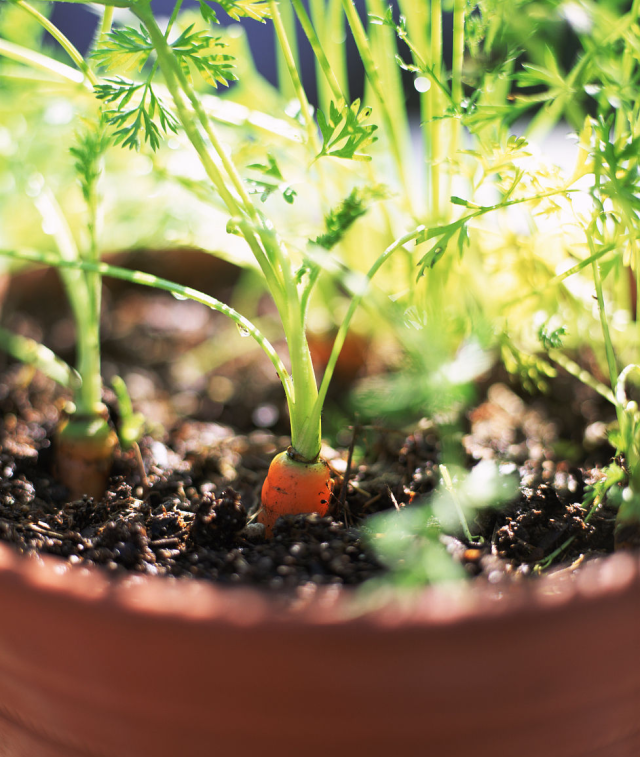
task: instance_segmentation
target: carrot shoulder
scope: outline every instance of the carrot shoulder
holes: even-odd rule
[[[290,450],[277,455],[272,461],[262,489],[262,507],[257,520],[265,525],[267,534],[271,535],[276,521],[280,516],[315,512],[323,516],[328,512],[332,483],[328,464],[321,459],[311,463],[297,460]]]

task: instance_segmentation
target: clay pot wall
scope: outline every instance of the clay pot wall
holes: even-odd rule
[[[219,589],[205,583],[144,578],[113,581],[100,572],[66,567],[56,559],[22,558],[0,544],[0,756],[5,757],[166,757],[182,754],[192,757],[273,755],[401,757],[472,755],[476,757],[634,757],[640,753],[640,560],[617,554],[581,572],[507,590],[428,590],[407,609],[395,604],[368,612],[339,590],[320,594],[290,610],[256,591]]]

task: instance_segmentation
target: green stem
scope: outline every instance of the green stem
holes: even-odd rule
[[[113,7],[105,6],[102,21],[100,27],[100,35],[99,39],[101,39],[108,34],[111,30],[113,21],[114,9]]]
[[[242,208],[238,201],[228,190],[223,175],[211,156],[189,110],[185,97],[190,101],[198,119],[202,124],[201,108],[196,109],[193,100],[198,98],[190,96],[191,90],[189,84],[185,90],[184,74],[174,56],[163,33],[158,26],[148,4],[140,3],[132,9],[147,29],[157,55],[159,64],[165,79],[166,84],[176,107],[180,121],[187,135],[197,152],[208,176],[212,181],[232,215],[242,216]],[[213,145],[219,157],[223,151],[219,143]],[[203,121],[209,121],[205,113]]]
[[[40,23],[43,28],[56,40],[67,53],[78,68],[92,84],[94,86],[98,84],[98,79],[91,70],[81,54],[71,42],[51,21],[30,5],[24,0],[15,0],[16,4],[28,13]]]
[[[296,312],[293,308],[291,316],[294,321],[289,324],[287,339],[291,363],[291,373],[294,391],[294,402],[289,404],[292,436],[292,447],[306,461],[316,461],[320,453],[321,445],[321,414],[314,415],[314,409],[318,394],[316,380],[305,331],[304,316],[300,311]]]
[[[556,350],[549,350],[548,354],[550,359],[559,365],[568,373],[576,378],[583,383],[591,388],[615,406],[618,405],[617,401],[612,389],[600,382],[591,374],[574,361],[567,357],[562,353]]]
[[[454,0],[453,19],[453,43],[451,92],[453,101],[458,109],[461,105],[463,97],[462,76],[464,59],[465,41],[464,35],[466,0]],[[449,163],[456,161],[462,138],[462,123],[457,119],[453,119],[451,126],[451,135],[449,157]],[[454,171],[450,168],[448,174],[448,195],[451,190],[451,178]]]
[[[368,289],[368,285],[380,268],[396,250],[403,249],[405,245],[421,236],[425,230],[425,226],[421,226],[416,229],[404,235],[392,243],[378,258],[369,270],[361,287],[359,293],[353,295],[347,312],[338,330],[322,380],[311,418],[313,423],[319,418],[336,364],[345,341],[350,324],[353,317]]]
[[[305,93],[296,63],[276,1],[270,0],[271,15],[280,49],[290,77],[295,95],[298,99],[307,130],[309,143],[315,155],[319,152],[320,148],[316,127],[311,115],[310,106]]]
[[[429,26],[430,12],[430,4],[424,0],[400,0],[400,8],[407,21],[407,26],[409,34],[404,41],[409,45],[411,37],[416,43],[410,45],[414,63],[424,70],[431,70],[431,59],[429,40],[427,34]],[[420,92],[420,110],[421,130],[424,153],[424,163],[426,167],[431,166],[432,152],[432,147],[430,135],[430,126],[432,119],[432,107],[430,91]],[[431,179],[431,173],[427,169],[425,177],[425,185],[428,199],[434,196],[430,185]],[[434,217],[432,208],[427,212],[426,216],[429,220]],[[431,81],[433,87],[433,79],[429,77]]]
[[[71,67],[61,63],[42,54],[28,49],[16,44],[0,39],[0,55],[38,70],[64,78],[76,84],[82,84],[85,80],[85,76],[77,70]]]
[[[283,29],[284,36],[288,39],[290,55],[293,61],[294,68],[299,69],[299,60],[295,22],[290,2],[278,3],[278,17]],[[287,58],[287,54],[281,44],[276,49],[276,58],[279,90],[286,99],[290,100],[297,96],[295,83],[290,75],[291,66],[290,62]],[[272,3],[271,14],[272,20],[274,20],[273,7]]]
[[[611,386],[612,390],[615,391],[619,373],[617,368],[613,345],[606,315],[601,275],[598,263],[594,260],[592,267],[599,313]],[[599,233],[597,222],[599,215],[599,209],[597,204],[594,209],[594,217],[586,232],[587,242],[592,257],[596,252],[594,240],[594,236]],[[599,191],[601,177],[601,156],[597,156],[594,162],[594,193]],[[616,402],[616,409],[620,425],[622,425],[622,412],[618,407]],[[594,204],[596,202],[594,194]]]
[[[431,183],[431,211],[435,219],[440,218],[441,202],[440,173],[442,169],[441,152],[441,122],[435,118],[442,115],[441,96],[438,88],[432,86],[429,90],[428,94],[431,100],[431,106],[432,120],[428,127],[431,144],[431,160],[430,165]],[[442,61],[442,11],[441,0],[431,0],[431,51],[432,69],[435,77],[441,81]]]
[[[307,459],[318,455],[319,449],[320,422],[312,429],[308,425],[309,407],[315,398],[317,390],[300,310],[297,287],[287,255],[273,231],[264,226],[246,191],[240,175],[223,148],[197,95],[188,81],[157,23],[147,2],[141,2],[132,9],[148,31],[169,91],[175,103],[179,118],[187,135],[201,158],[204,167],[230,211],[262,270],[281,317],[290,352],[292,368],[291,379],[282,377],[291,416],[292,434],[298,452]],[[185,96],[190,103],[197,120],[207,136],[238,196],[234,197],[227,188],[223,174],[211,156],[185,100]],[[274,20],[285,49],[289,52],[289,62],[296,68],[274,6]],[[256,329],[245,319],[244,329],[255,337]],[[219,303],[215,308],[231,316],[231,309]],[[274,353],[269,351],[261,334],[262,348],[273,358]]]
[[[327,14],[326,36],[324,46],[345,98],[345,102],[350,102],[347,57],[346,32],[346,23],[341,0],[329,0]]]
[[[408,122],[406,102],[401,70],[396,62],[397,48],[397,37],[394,29],[384,25],[377,25],[369,23],[367,30],[371,52],[379,79],[381,89],[384,93],[386,108],[392,116],[392,123],[396,140],[398,144],[404,169],[412,164],[407,161],[408,153],[407,148],[412,142]],[[369,14],[384,16],[388,4],[383,0],[365,0],[365,6]],[[413,196],[407,196],[406,201],[413,214]]]
[[[285,296],[283,285],[265,251],[255,228],[241,220],[246,213],[254,223],[260,223],[258,215],[234,166],[226,154],[196,94],[188,82],[164,35],[158,26],[148,4],[139,3],[132,9],[145,26],[153,43],[166,84],[177,110],[178,117],[190,141],[197,153],[208,176],[213,183],[232,216],[237,218],[239,227],[263,273],[276,304],[280,308]],[[228,189],[222,172],[210,153],[193,116],[184,97],[189,99],[198,121],[204,127],[213,147],[239,195],[239,200]]]
[[[453,46],[452,69],[452,96],[455,103],[459,104],[463,96],[462,77],[464,59],[465,39],[464,35],[465,25],[465,12],[466,4],[465,0],[454,0]]]
[[[409,187],[402,155],[393,119],[387,105],[381,80],[371,50],[366,32],[354,4],[353,0],[342,0],[344,11],[358,49],[365,71],[368,80],[380,105],[383,120],[391,152],[396,165],[398,176],[408,200],[412,197]]]
[[[92,307],[90,312],[85,313],[82,318],[76,318],[77,340],[77,369],[82,381],[75,398],[77,409],[80,415],[99,415],[102,403],[101,353],[100,348],[99,319],[99,313]],[[87,270],[85,273],[88,279],[91,275],[101,286],[101,277],[99,272]],[[80,261],[67,261],[76,263]]]
[[[605,350],[609,373],[611,387],[615,389],[618,377],[618,371],[608,323],[606,314],[601,276],[597,262],[592,262],[592,269],[596,291],[596,295],[601,325],[605,346]],[[589,245],[592,256],[595,252],[592,240],[589,237]]]
[[[88,58],[105,40],[105,39],[111,30],[113,24],[114,8],[106,5],[103,10],[103,14],[101,22],[97,27],[92,41],[89,47]]]
[[[79,371],[84,383],[86,375],[91,383],[86,399],[93,406],[101,401],[102,395],[100,332],[100,322],[102,295],[102,278],[98,273],[86,271],[85,278],[88,298],[90,305],[90,311],[78,326],[78,329],[84,331],[84,339],[80,340],[85,355],[81,354],[82,362],[79,366]],[[98,210],[99,200],[95,181],[90,184],[87,200],[89,243],[86,256],[89,262],[98,263],[100,258],[98,246]],[[96,168],[97,174],[101,172],[101,159],[96,157],[99,162]]]
[[[101,405],[102,393],[99,334],[99,296],[96,304],[95,288],[100,287],[101,281],[99,276],[87,274],[75,268],[61,271],[61,275],[72,309],[77,332],[77,369],[81,379],[81,384],[75,396],[76,405],[81,414],[92,415],[96,413]],[[36,207],[53,231],[53,237],[58,248],[60,258],[69,263],[76,263],[81,257],[69,226],[53,194],[46,189],[35,200]]]
[[[34,366],[45,375],[64,387],[71,389],[76,389],[80,383],[78,375],[70,366],[45,346],[32,339],[8,331],[0,326],[0,348],[22,363]]]
[[[301,0],[292,0],[293,7],[300,22],[302,28],[310,44],[315,56],[319,68],[331,90],[331,94],[337,103],[345,103],[346,100],[336,76],[329,62],[316,32],[304,6]],[[317,75],[318,85],[318,89],[320,89],[320,77]]]
[[[290,377],[282,361],[273,346],[251,322],[229,306],[210,296],[193,289],[144,272],[126,269],[104,263],[99,263],[77,260],[63,260],[54,253],[26,251],[0,250],[0,255],[19,260],[26,260],[58,268],[92,272],[142,285],[164,290],[180,297],[196,301],[231,318],[237,325],[240,331],[252,337],[268,356],[282,382],[287,399],[293,401],[293,390]]]

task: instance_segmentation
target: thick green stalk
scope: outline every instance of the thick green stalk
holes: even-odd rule
[[[75,396],[75,404],[79,414],[88,416],[98,414],[102,405],[102,389],[99,324],[99,310],[97,314],[92,306],[91,311],[76,319],[77,339],[77,370],[82,380],[81,385]],[[101,283],[101,275],[96,272],[86,272],[85,277],[91,276]]]
[[[294,402],[289,404],[292,439],[292,447],[305,461],[316,461],[320,453],[321,445],[321,413],[314,416],[313,412],[318,393],[314,370],[306,337],[304,318],[301,307],[291,307],[291,320],[286,331],[291,364],[291,371],[294,393]]]
[[[290,264],[275,235],[271,230],[259,228],[261,221],[232,162],[222,147],[205,112],[155,20],[148,4],[144,1],[133,9],[147,29],[158,57],[159,65],[185,131],[201,159],[204,167],[233,216],[238,216],[237,226],[250,246],[262,270],[281,317],[288,343],[292,366],[292,379],[285,387],[291,415],[292,435],[299,447],[298,451],[303,457],[311,458],[319,453],[320,420],[314,429],[308,427],[308,406],[313,404],[317,390],[304,330],[304,323],[300,322],[299,298]],[[226,187],[224,176],[209,152],[196,123],[196,118],[205,131],[239,197],[233,196]],[[189,100],[195,114],[195,118],[189,110],[185,97]],[[278,26],[278,13],[275,7],[275,22]],[[229,308],[221,312],[231,314]],[[246,328],[248,334],[256,331]]]
[[[79,342],[80,349],[78,369],[83,380],[81,392],[85,392],[85,383],[90,384],[86,389],[86,400],[93,408],[101,403],[102,393],[100,336],[100,321],[102,294],[102,278],[98,272],[85,271],[84,274],[90,306],[90,311],[78,328],[83,337]],[[99,201],[94,181],[90,186],[87,200],[89,243],[87,254],[87,259],[91,262],[98,263],[100,258],[98,246],[98,207]]]
[[[107,35],[111,30],[113,21],[114,9],[113,7],[105,6],[104,9],[102,21],[100,25],[99,38],[100,39]]]
[[[324,54],[328,39],[327,30],[327,8],[325,0],[308,0],[309,14],[307,15],[306,8],[302,4],[302,10],[309,20],[313,33],[318,40],[318,47],[322,48]],[[331,87],[323,70],[318,53],[314,49],[314,59],[318,107],[327,113],[331,100],[335,98]],[[299,8],[294,3],[294,7],[303,30],[309,40],[309,35],[302,20]]]
[[[292,447],[301,458],[308,461],[316,461],[320,453],[321,445],[321,413],[313,417],[313,411],[318,392],[314,369],[306,336],[306,307],[312,284],[301,290],[288,259],[284,270],[286,290],[285,310],[279,310],[284,329],[291,363],[291,376],[293,388],[292,397],[288,399],[292,440]]]
[[[459,105],[463,96],[462,79],[464,59],[465,41],[464,30],[465,32],[465,16],[466,0],[454,0],[453,37],[452,70],[452,96],[455,103]]]
[[[97,26],[92,41],[89,47],[88,58],[104,41],[112,28],[114,15],[114,8],[110,6],[104,6],[101,22]]]

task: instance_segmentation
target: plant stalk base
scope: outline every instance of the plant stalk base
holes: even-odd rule
[[[56,435],[56,458],[55,469],[58,480],[68,488],[71,499],[78,499],[85,495],[98,499],[104,495],[118,441],[116,433],[109,424],[107,411],[105,407],[98,415],[91,416],[67,415],[62,419]]]

